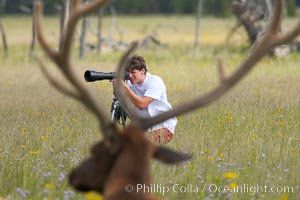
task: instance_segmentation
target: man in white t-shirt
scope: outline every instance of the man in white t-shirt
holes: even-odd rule
[[[127,69],[130,75],[130,79],[125,87],[127,93],[131,101],[137,108],[137,112],[141,117],[146,118],[152,117],[164,112],[171,110],[172,108],[167,99],[166,87],[163,81],[159,76],[153,75],[147,72],[147,68],[146,63],[143,57],[138,55],[133,55],[130,60]],[[147,137],[159,144],[165,144],[171,141],[174,133],[177,122],[176,116],[174,117],[154,126],[150,128],[146,134]]]

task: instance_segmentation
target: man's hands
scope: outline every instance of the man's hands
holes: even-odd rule
[[[147,96],[141,97],[135,94],[126,84],[122,79],[122,84],[121,84],[124,88],[127,94],[130,99],[130,100],[137,108],[141,110],[146,109],[149,105],[154,99],[150,97]],[[113,83],[113,87],[117,86],[116,85],[116,80],[114,79],[109,81]]]

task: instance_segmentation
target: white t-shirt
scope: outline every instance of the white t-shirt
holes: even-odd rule
[[[172,107],[168,102],[167,98],[166,87],[163,81],[159,76],[153,75],[152,75],[148,72],[147,71],[146,77],[143,83],[141,84],[131,84],[130,81],[127,81],[127,84],[132,91],[137,95],[141,97],[147,96],[153,98],[153,100],[146,109],[141,110],[137,108],[137,113],[138,113],[140,117],[147,118],[155,116],[172,109]],[[166,128],[174,134],[177,121],[176,117],[173,117],[159,124],[155,125],[148,130],[154,130],[162,128]]]

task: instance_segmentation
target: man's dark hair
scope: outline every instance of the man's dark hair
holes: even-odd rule
[[[146,63],[143,57],[138,55],[133,55],[130,59],[128,64],[127,71],[136,70],[141,71],[139,70],[145,69],[145,75],[147,71],[147,68]]]

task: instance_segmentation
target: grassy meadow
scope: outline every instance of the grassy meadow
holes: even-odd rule
[[[174,166],[167,166],[154,160],[152,166],[153,179],[152,192],[166,200],[221,200],[229,199],[295,200],[300,198],[300,159],[299,155],[300,149],[300,54],[293,53],[284,58],[265,58],[236,86],[219,100],[210,105],[179,117],[175,135],[168,147],[192,154],[194,160]],[[95,193],[79,194],[68,185],[68,173],[84,159],[88,156],[90,147],[101,139],[98,124],[93,115],[79,103],[57,92],[48,82],[42,74],[35,59],[27,57],[31,38],[31,18],[27,16],[10,16],[2,19],[7,36],[9,50],[7,58],[0,59],[0,200],[19,200],[23,199],[58,200],[78,199],[87,200],[102,199]],[[195,57],[193,49],[195,21],[193,16],[141,16],[137,17],[119,16],[117,20],[118,29],[122,32],[122,40],[127,43],[137,39],[141,39],[154,30],[158,32],[156,36],[166,47],[151,45],[145,49],[139,49],[138,53],[145,57],[150,72],[163,78],[167,87],[169,101],[174,106],[194,98],[210,90],[218,84],[216,68],[217,58],[223,56],[226,74],[230,74],[247,55],[247,46],[245,33],[241,28],[231,39],[229,43],[225,44],[225,39],[230,29],[235,23],[234,19],[220,19],[206,18],[201,22],[199,54]],[[109,52],[104,49],[101,56],[94,51],[88,51],[83,59],[78,59],[78,42],[74,43],[73,62],[80,78],[87,69],[107,72],[115,69],[122,52]],[[94,83],[86,83],[99,97],[99,101],[109,112],[112,95],[111,83],[103,81]],[[45,33],[55,48],[58,43],[58,18],[48,16],[44,21]],[[68,84],[53,64],[45,60],[51,72],[57,75],[59,80]],[[108,16],[103,23],[103,36],[106,37],[110,29],[111,20]],[[283,21],[286,28],[290,27],[295,22],[294,18]],[[95,42],[96,38],[90,31],[88,35],[88,42]],[[34,54],[39,57],[44,55],[36,45]],[[120,35],[114,30],[114,40],[120,40]],[[95,19],[91,18],[90,23],[96,24]],[[1,46],[0,57],[4,53]]]

